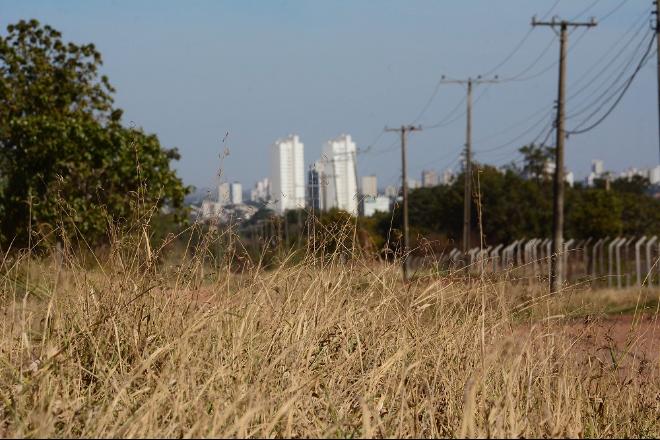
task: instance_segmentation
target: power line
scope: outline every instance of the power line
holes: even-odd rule
[[[604,100],[604,104],[609,101],[608,95],[625,76],[630,67],[634,65],[634,60],[638,58],[640,52],[644,52],[644,45],[647,41],[648,33],[640,41],[630,56],[623,60],[608,77],[597,86],[582,102],[586,102],[599,92],[598,96],[593,100],[583,105],[566,117],[572,119],[579,115],[584,113]],[[574,94],[573,97],[578,96],[580,92],[585,90],[589,87],[588,85]],[[617,93],[615,89],[613,96]],[[592,80],[589,84],[593,84]]]
[[[600,0],[594,0],[592,3],[576,15],[570,19],[570,21],[574,21],[581,17],[583,15],[594,7],[594,6],[600,2]]]
[[[619,46],[621,42],[625,42],[623,48],[619,50],[613,59],[609,60],[608,67],[602,69],[590,80],[588,85],[579,89],[568,97],[573,98],[578,96],[586,90],[599,78],[608,71],[614,60],[618,59],[625,50],[639,34],[644,27],[639,28],[632,38],[627,41],[625,39],[630,33],[640,25],[648,11],[645,11],[636,17],[632,24],[617,40],[616,44],[612,47],[582,74],[580,78],[569,86],[576,86],[584,81],[592,71],[602,63],[613,50]],[[504,134],[517,127],[526,123],[542,112],[548,112],[548,106],[543,106],[527,116],[523,119],[498,132],[483,137],[474,143],[478,143],[486,139]],[[510,146],[540,124],[542,120],[536,123],[524,131],[521,135],[517,135],[510,140],[494,147],[483,150],[477,150],[476,153],[481,153],[499,150]],[[628,0],[625,0],[607,14],[609,16],[621,7]],[[552,133],[552,125],[551,130],[547,132]],[[581,14],[587,11],[585,9]],[[591,93],[589,97],[594,96]]]
[[[613,14],[616,12],[629,1],[627,0],[623,0],[614,8],[607,13],[602,17],[601,16],[600,21],[601,23],[607,19]]]
[[[490,148],[476,150],[477,153],[485,153],[499,150],[512,145],[515,142],[521,139],[531,132],[546,120],[550,115],[551,117],[552,110],[547,110],[547,107],[542,110],[546,110],[541,119],[538,120],[532,125],[524,131],[515,137],[506,142]]]
[[[510,60],[522,47],[532,34],[533,29],[530,28],[526,34],[522,38],[515,46],[513,50],[500,62],[488,71],[482,74],[482,76],[486,76],[490,75],[496,71]],[[556,0],[549,10],[543,15],[542,19],[544,19],[551,14],[553,10],[557,7],[561,0]]]
[[[537,78],[541,76],[559,64],[559,61],[554,61],[541,69],[537,72],[528,76],[522,76],[525,74],[521,72],[521,73],[513,77],[502,80],[504,82],[523,82],[531,80]],[[568,53],[570,54],[574,48],[578,46],[581,41],[586,35],[587,31],[586,30],[579,36],[578,36],[573,45],[568,49]],[[544,51],[544,53],[547,52],[554,42],[556,41],[557,37],[555,36],[550,42],[548,47]],[[535,66],[541,58],[540,56],[534,64]],[[575,30],[575,29],[568,33],[570,36]],[[527,72],[530,69],[526,69]]]
[[[643,11],[643,13],[636,17],[631,26],[619,37],[617,37],[617,42],[612,46],[608,48],[598,60],[594,63],[582,74],[578,80],[569,85],[575,87],[584,81],[593,70],[599,66],[603,61],[607,60],[608,62],[607,66],[599,71],[594,77],[590,78],[588,85],[579,89],[568,96],[568,100],[578,96],[586,90],[611,67],[614,61],[618,59],[645,27],[639,27],[642,23],[640,19],[643,21],[645,15],[649,13],[648,11]],[[613,51],[621,42],[625,42],[622,48],[616,53],[614,57],[610,58],[609,57]],[[631,38],[626,41],[625,39],[636,27],[638,32],[635,32]]]
[[[447,121],[447,117],[444,118],[437,123],[430,125],[424,125],[424,130],[430,130],[447,126],[455,122],[463,117],[467,113],[466,109],[459,114],[452,118]],[[491,84],[487,84],[477,96],[473,102],[473,106],[477,104],[485,94]],[[465,95],[463,98],[457,105],[450,113],[454,113],[462,104],[466,102],[467,97]]]
[[[571,131],[567,131],[567,134],[579,134],[587,132],[593,129],[599,125],[610,115],[620,102],[634,80],[639,71],[650,58],[649,56],[656,36],[654,34],[649,42],[646,52],[638,64],[633,74],[629,77],[620,93],[615,101],[612,105],[597,121],[585,128],[579,129],[600,110],[600,108],[588,116],[583,122],[578,125],[576,130]]]

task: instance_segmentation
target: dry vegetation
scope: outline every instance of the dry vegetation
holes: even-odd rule
[[[298,255],[298,264],[285,261],[267,271],[252,263],[239,273],[230,270],[226,260],[215,266],[204,260],[206,246],[180,257],[175,263],[154,264],[155,257],[138,236],[116,241],[108,255],[96,263],[84,262],[68,248],[50,257],[16,256],[2,260],[0,367],[0,437],[189,437],[193,436],[282,437],[514,437],[561,436],[599,437],[660,436],[660,357],[652,342],[658,339],[656,293],[639,291],[595,293],[579,287],[552,297],[541,287],[512,283],[506,280],[465,280],[456,276],[426,276],[403,286],[398,267],[362,257]],[[607,318],[600,312],[613,304],[633,307],[633,316],[623,338],[608,335]]]

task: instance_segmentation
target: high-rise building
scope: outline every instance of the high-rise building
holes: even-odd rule
[[[396,198],[398,195],[398,190],[395,186],[391,185],[390,185],[385,188],[385,196],[386,196],[390,198]]]
[[[322,180],[323,176],[322,171],[322,164],[317,161],[309,167],[307,175],[307,206],[313,210],[316,213],[320,212],[323,208],[323,201],[322,194],[323,196]]]
[[[409,178],[408,181],[408,189],[410,190],[420,188],[421,186],[420,182],[415,179],[411,178]]]
[[[377,186],[377,178],[374,174],[369,176],[363,176],[361,179],[361,195],[364,197],[369,197],[374,198],[378,195]]]
[[[649,170],[649,174],[648,176],[650,183],[654,185],[660,183],[660,165],[653,167]]]
[[[253,202],[267,202],[270,198],[270,183],[268,178],[264,178],[256,183],[253,188],[250,192],[250,200]]]
[[[235,182],[231,184],[231,204],[236,205],[241,204],[242,202],[242,187],[241,183],[237,182]]]
[[[322,161],[324,178],[325,176],[327,183],[325,187],[324,209],[337,208],[348,212],[354,215],[358,214],[358,198],[355,154],[356,156],[356,145],[352,140],[350,135],[343,134],[335,139],[326,142],[323,148],[323,157]]]
[[[592,162],[591,171],[585,180],[587,186],[594,186],[595,180],[603,177],[605,173],[604,167],[604,163],[602,160],[594,159]]]
[[[431,170],[423,170],[422,173],[422,186],[425,187],[433,187],[438,185],[438,175],[435,171]]]
[[[596,160],[592,160],[592,172],[597,176],[599,176],[604,173],[604,162],[601,160],[594,159]]]
[[[454,172],[452,169],[448,169],[443,173],[442,182],[445,185],[450,185],[454,182],[455,176]]]
[[[304,153],[304,146],[297,135],[290,135],[287,137],[276,141],[271,148],[271,198],[275,211],[283,214],[286,210],[293,209],[305,208]]]
[[[231,189],[230,184],[225,182],[219,185],[218,190],[218,201],[217,201],[220,206],[225,206],[231,204]]]

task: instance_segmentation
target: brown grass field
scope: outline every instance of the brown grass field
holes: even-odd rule
[[[660,437],[660,367],[658,290],[593,291],[586,286],[568,288],[556,295],[548,295],[546,287],[497,279],[474,279],[430,273],[405,285],[401,283],[399,266],[364,257],[312,256],[312,252],[285,259],[267,270],[254,263],[238,274],[226,264],[209,265],[197,251],[156,266],[150,249],[137,241],[132,248],[118,246],[100,261],[84,262],[70,252],[58,257],[19,255],[2,260],[0,366],[0,437],[564,437]]]

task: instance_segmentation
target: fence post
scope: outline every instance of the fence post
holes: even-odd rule
[[[627,244],[628,240],[627,241],[624,237],[618,241],[618,242],[615,247],[616,255],[616,261],[617,271],[616,269],[617,277],[617,288],[621,289],[621,256],[620,249],[622,245]]]
[[[573,271],[569,271],[568,262],[569,247],[576,241],[574,239],[570,239],[564,243],[563,250],[563,255],[560,257],[563,258],[563,263],[565,278],[565,280],[569,281],[569,276],[572,272]]]
[[[608,270],[608,287],[612,287],[612,277],[614,269],[613,264],[613,247],[618,244],[618,243],[621,239],[618,237],[616,237],[609,243],[608,250],[609,267]]]
[[[647,285],[651,288],[653,285],[653,272],[652,274],[653,265],[651,257],[651,248],[653,244],[657,239],[657,236],[653,236],[647,241],[646,248],[646,258],[647,274],[646,276],[648,280]]]
[[[517,250],[516,254],[517,258],[517,264],[519,267],[523,265],[524,264],[523,259],[522,252],[523,246],[525,242],[525,238],[522,238],[519,242],[517,246]]]
[[[546,244],[546,260],[548,272],[548,276],[550,280],[551,274],[551,262],[550,264],[551,258],[551,249],[552,241],[548,239],[547,243]]]
[[[589,263],[590,259],[589,250],[589,246],[591,242],[593,239],[592,237],[588,237],[586,241],[584,242],[582,250],[583,252],[583,256],[584,272],[585,278],[588,278],[589,272]]]
[[[594,245],[593,248],[591,257],[592,261],[592,267],[591,265],[592,273],[592,278],[596,279],[598,274],[597,274],[598,252],[599,247],[601,247],[603,242],[604,242],[604,239],[598,239]]]
[[[491,257],[493,261],[493,273],[496,273],[498,268],[499,252],[499,251],[503,246],[503,244],[498,244],[491,252]]]
[[[636,267],[637,283],[640,288],[642,284],[641,272],[640,249],[640,247],[644,242],[646,240],[646,236],[642,236],[635,244],[635,255]]]

